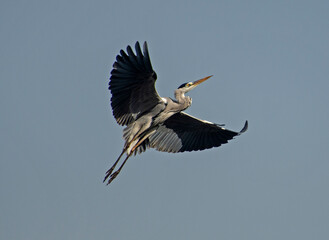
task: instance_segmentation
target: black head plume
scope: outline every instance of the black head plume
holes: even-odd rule
[[[185,87],[187,83],[184,83],[180,85],[177,89],[179,89]]]

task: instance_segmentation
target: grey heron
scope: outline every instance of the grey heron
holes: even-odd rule
[[[148,50],[147,43],[144,42],[142,51],[139,42],[135,42],[135,54],[129,45],[126,52],[121,50],[114,63],[110,78],[109,89],[112,93],[111,102],[114,117],[119,125],[126,126],[123,131],[123,136],[125,143],[122,151],[118,158],[113,165],[107,172],[103,182],[108,179],[107,184],[110,184],[120,172],[126,162],[132,154],[142,153],[148,148],[154,148],[159,151],[175,153],[189,151],[195,151],[207,149],[219,146],[226,143],[234,137],[246,131],[248,127],[247,120],[241,131],[237,132],[225,129],[222,125],[199,119],[189,115],[183,111],[191,105],[192,101],[191,97],[184,95],[188,92],[211,77],[209,76],[196,81],[182,84],[174,92],[175,99],[164,97],[160,97],[155,88],[155,84],[157,77],[156,73],[152,67]],[[126,157],[120,167],[114,172],[117,164],[126,152]]]

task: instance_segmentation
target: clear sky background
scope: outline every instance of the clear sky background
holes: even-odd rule
[[[325,240],[329,238],[329,1],[295,1],[289,0],[267,1],[150,1],[83,1],[2,0],[0,4],[0,105],[1,109],[0,128],[0,239],[12,240],[95,239],[221,239],[276,240],[280,239]],[[109,103],[108,78],[116,55],[129,44],[134,45],[137,40],[148,42],[152,64],[158,75],[157,88],[161,96],[173,96],[173,92],[180,84],[214,74],[212,78],[189,93],[194,102],[187,112],[197,117],[218,123],[225,123],[227,128],[239,131],[245,120],[249,120],[249,131],[222,147],[200,152],[173,154],[158,152],[152,149],[129,160],[119,177],[109,187],[102,183],[105,172],[117,158],[123,148],[122,129],[115,123]]]

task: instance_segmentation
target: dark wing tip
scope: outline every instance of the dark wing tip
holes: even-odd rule
[[[144,41],[143,45],[143,49],[148,52],[148,48],[147,41]]]
[[[244,126],[240,132],[238,133],[240,134],[246,132],[248,128],[248,121],[246,121]]]
[[[136,41],[135,46],[135,48],[139,48],[140,50],[140,45],[139,41]]]
[[[148,71],[152,73],[154,72],[150,59],[148,48],[147,42],[145,41],[143,45],[143,52],[144,58],[143,58],[146,69]],[[156,75],[155,75],[153,77],[156,81]]]

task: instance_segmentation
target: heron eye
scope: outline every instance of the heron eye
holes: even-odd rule
[[[190,87],[192,84],[193,83],[187,83],[187,87]]]

